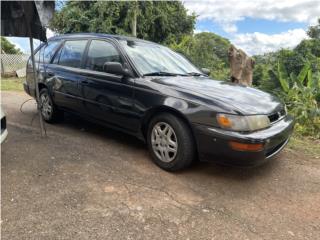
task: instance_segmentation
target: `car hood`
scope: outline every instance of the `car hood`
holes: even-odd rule
[[[160,77],[158,78],[153,78],[151,81],[174,89],[178,91],[190,93],[196,97],[205,98],[212,101],[213,103],[217,101],[232,107],[239,112],[246,115],[255,114],[268,114],[282,107],[281,102],[275,96],[254,88],[228,82],[214,80],[204,77]]]

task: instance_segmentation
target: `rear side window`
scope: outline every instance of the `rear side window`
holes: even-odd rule
[[[97,40],[92,40],[89,48],[88,53],[86,64],[86,68],[89,69],[96,71],[101,71],[102,73],[103,69],[104,63],[109,62],[117,62],[122,63],[121,57],[120,56],[116,48],[110,43],[105,41]]]
[[[71,41],[66,41],[61,51],[58,63],[60,65],[71,67],[79,68],[81,64],[82,57],[86,46],[87,40],[73,40]]]
[[[43,46],[44,52],[44,54],[45,55],[41,56],[41,61],[43,56],[43,62],[45,63],[49,63],[51,60],[54,54],[59,46],[61,42],[59,41],[49,41],[47,45]]]
[[[43,44],[41,48],[36,52],[35,56],[35,60],[36,62],[45,63],[49,63],[56,51],[60,45],[61,41],[51,41],[46,44]]]

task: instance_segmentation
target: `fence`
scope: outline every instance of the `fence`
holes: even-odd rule
[[[18,70],[26,67],[27,61],[29,57],[29,55],[21,54],[1,54],[1,75],[4,76],[14,76],[16,75],[16,71]]]

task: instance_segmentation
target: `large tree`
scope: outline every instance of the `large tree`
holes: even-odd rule
[[[55,15],[51,25],[52,29],[60,33],[90,32],[131,35],[133,26],[133,20],[136,16],[137,23],[136,28],[136,33],[137,37],[161,43],[168,42],[174,40],[180,40],[183,35],[188,34],[192,34],[195,23],[195,14],[189,15],[181,2],[177,1],[172,2],[162,1],[141,1],[137,2],[119,1],[78,1],[80,2],[68,1]]]
[[[316,39],[320,39],[320,17],[318,20],[318,24],[314,26],[310,26],[307,32],[308,36],[311,38]]]
[[[1,37],[1,50],[5,52],[3,53],[12,54],[21,54],[21,52],[19,48],[16,48],[16,46],[8,41],[5,37]]]

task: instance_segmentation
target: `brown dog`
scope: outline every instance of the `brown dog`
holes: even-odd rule
[[[242,84],[247,86],[251,86],[252,84],[252,79],[254,64],[255,64],[254,60],[250,57],[243,51],[241,49],[237,49],[235,46],[231,45],[228,52],[229,60],[231,71],[231,80],[232,82]]]

